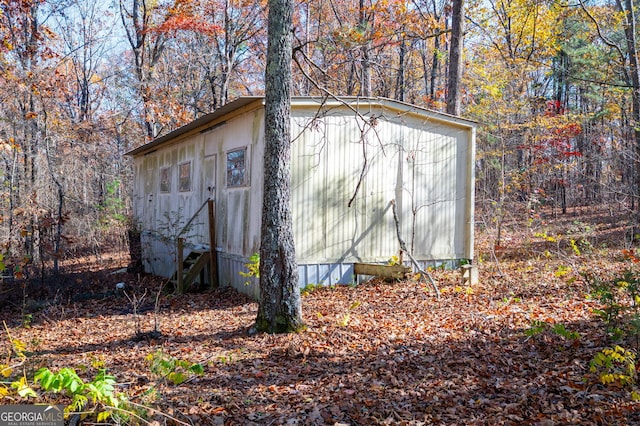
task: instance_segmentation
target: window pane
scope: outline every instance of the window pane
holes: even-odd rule
[[[165,167],[160,169],[160,192],[163,193],[167,193],[171,192],[171,170],[169,167]]]
[[[227,186],[229,187],[242,186],[246,184],[245,175],[245,157],[246,149],[241,149],[243,150],[238,150],[227,153]]]
[[[179,169],[179,192],[187,192],[191,190],[191,174],[190,176],[191,162],[180,164]]]

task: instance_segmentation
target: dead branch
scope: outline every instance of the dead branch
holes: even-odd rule
[[[440,294],[439,290],[435,281],[430,274],[426,270],[422,269],[418,263],[412,255],[407,249],[405,241],[401,237],[399,220],[398,218],[395,199],[391,201],[398,241],[400,245],[401,251],[407,254],[418,272],[423,276],[426,276],[430,282],[436,294],[438,301],[440,298]]]

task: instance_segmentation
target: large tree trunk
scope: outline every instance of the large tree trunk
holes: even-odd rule
[[[293,4],[292,0],[269,0],[267,63],[265,77],[265,142],[264,165],[264,188],[260,256],[260,302],[256,322],[252,331],[281,332],[289,332],[298,330],[303,326],[301,310],[300,292],[292,226],[292,218],[290,202],[290,99],[292,44],[292,18]]]
[[[460,89],[460,83],[462,72],[462,58],[464,22],[464,0],[453,0],[452,17],[452,28],[449,61],[449,67],[447,91],[447,113],[454,115],[460,115],[461,102]]]
[[[627,46],[631,81],[633,87],[632,96],[632,114],[633,118],[632,122],[636,154],[635,163],[635,172],[634,187],[632,193],[634,194],[632,207],[636,208],[636,226],[640,221],[640,201],[638,197],[640,193],[640,97],[640,68],[638,63],[635,15],[634,6],[632,0],[624,0],[624,7],[619,3],[619,8],[625,12],[626,23],[625,28]]]

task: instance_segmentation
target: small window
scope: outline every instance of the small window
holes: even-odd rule
[[[188,162],[180,164],[179,169],[179,192],[187,192],[191,190],[191,162]]]
[[[170,193],[171,191],[171,168],[169,167],[164,167],[160,169],[160,192],[163,193]]]
[[[246,185],[246,163],[245,159],[246,153],[246,149],[238,150],[227,152],[227,187],[237,187]]]

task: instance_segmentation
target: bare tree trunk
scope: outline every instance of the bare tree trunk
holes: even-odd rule
[[[464,32],[464,0],[453,0],[452,17],[452,28],[449,61],[449,68],[447,89],[447,113],[454,115],[460,115],[461,102],[460,89],[460,82],[462,74],[462,56]]]
[[[624,8],[619,4],[620,9],[625,13],[625,30],[627,47],[629,62],[631,83],[633,88],[632,95],[632,122],[635,147],[635,166],[634,170],[635,176],[632,194],[636,210],[636,226],[640,220],[640,200],[637,199],[640,194],[640,71],[638,61],[638,56],[636,34],[635,14],[632,0],[625,0]]]
[[[260,300],[256,323],[250,332],[263,331],[272,333],[295,331],[303,327],[298,274],[292,226],[292,216],[290,202],[290,133],[292,34],[292,22],[293,0],[269,0],[267,60],[265,78],[265,130],[264,185],[260,256]]]
[[[435,102],[437,82],[439,63],[440,37],[436,36],[434,39],[434,48],[432,64],[431,71],[429,77],[429,89],[428,93],[431,100]]]
[[[361,47],[361,75],[360,96],[369,97],[372,93],[372,86],[370,60],[370,55],[371,43],[368,39]],[[369,29],[369,19],[365,11],[365,7],[364,0],[359,0],[359,24],[360,30],[364,33],[368,33]]]
[[[405,83],[405,66],[406,46],[406,42],[403,36],[400,41],[399,52],[399,66],[396,78],[396,88],[395,99],[400,101],[404,101]]]

